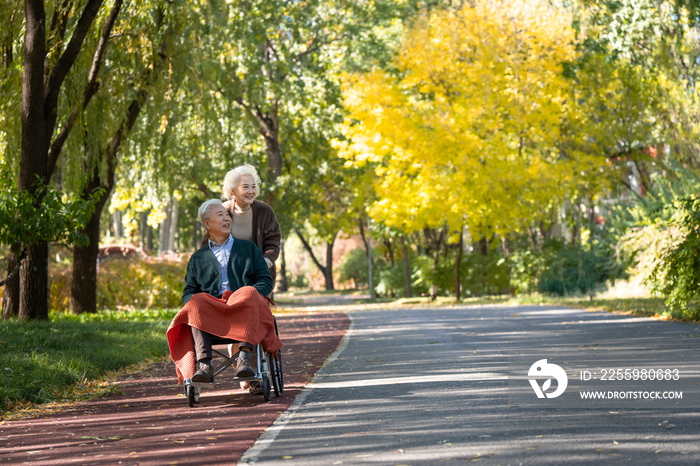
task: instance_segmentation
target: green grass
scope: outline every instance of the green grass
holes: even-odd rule
[[[693,317],[672,312],[665,306],[665,298],[661,297],[641,298],[619,298],[591,299],[587,297],[552,297],[539,294],[529,294],[512,297],[508,295],[475,297],[466,298],[458,302],[451,297],[438,297],[434,302],[428,297],[403,298],[397,299],[380,299],[373,302],[378,303],[388,303],[398,305],[417,305],[436,306],[460,304],[465,305],[486,305],[493,304],[532,305],[567,306],[585,309],[627,313],[642,316],[657,316],[688,321],[697,321]],[[353,304],[368,304],[369,300],[356,300]]]
[[[37,404],[68,397],[75,392],[75,387],[86,380],[94,380],[110,371],[118,370],[133,364],[162,357],[169,353],[165,333],[176,311],[172,310],[152,311],[114,311],[88,315],[52,314],[49,321],[0,321],[0,414],[17,403],[26,402]]]
[[[671,312],[665,305],[665,298],[660,297],[640,298],[608,298],[600,299],[596,298],[592,299],[579,297],[549,297],[536,294],[538,295],[525,295],[516,297],[511,301],[520,304],[539,304],[561,306],[570,306],[580,308],[595,310],[604,310],[612,312],[616,312],[627,313],[640,316],[658,316],[666,318],[673,318],[681,320],[689,320],[687,316],[677,315]]]

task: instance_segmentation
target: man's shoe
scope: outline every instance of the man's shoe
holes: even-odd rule
[[[209,383],[213,383],[214,379],[213,369],[213,365],[201,362],[199,364],[199,370],[193,375],[192,380],[194,382]]]
[[[235,376],[241,378],[250,377],[254,377],[255,373],[251,367],[250,368],[249,358],[241,357],[239,356],[236,360],[236,372]],[[240,353],[246,353],[245,351]]]

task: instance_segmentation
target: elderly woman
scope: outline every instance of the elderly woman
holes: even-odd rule
[[[248,240],[254,242],[260,250],[267,265],[274,285],[276,276],[275,262],[279,256],[281,237],[280,227],[273,210],[269,205],[256,199],[260,192],[261,181],[256,170],[252,165],[245,164],[229,171],[225,176],[223,186],[223,192],[224,206],[232,218],[231,235],[234,239]],[[241,387],[255,394],[261,392],[260,383],[241,382]],[[202,248],[208,243],[209,237],[207,232],[202,242]],[[229,344],[229,354],[234,355],[234,348]]]
[[[248,163],[230,170],[224,178],[223,191],[224,206],[232,218],[231,234],[233,238],[252,241],[258,246],[267,264],[274,283],[276,276],[275,262],[279,256],[281,236],[280,228],[273,209],[267,204],[256,199],[260,192],[261,181],[255,168]],[[208,233],[202,241],[202,246],[206,245],[209,238]]]

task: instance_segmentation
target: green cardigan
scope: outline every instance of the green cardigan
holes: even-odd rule
[[[230,291],[234,292],[244,286],[254,286],[263,297],[267,296],[272,292],[273,284],[271,276],[262,254],[253,241],[234,239],[227,267]],[[187,303],[195,293],[204,292],[216,297],[220,296],[221,282],[220,266],[214,254],[207,244],[192,255],[188,263],[182,299],[183,304]]]

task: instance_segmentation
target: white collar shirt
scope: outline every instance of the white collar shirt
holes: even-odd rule
[[[221,285],[220,294],[221,296],[226,290],[230,291],[228,276],[226,270],[230,255],[234,239],[230,234],[226,241],[221,245],[218,244],[209,239],[208,244],[210,248],[217,260],[220,266]]]

